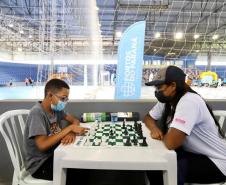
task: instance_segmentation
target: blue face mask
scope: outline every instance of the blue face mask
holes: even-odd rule
[[[55,105],[51,104],[51,109],[55,111],[60,111],[64,110],[65,106],[66,106],[66,102],[61,101],[57,101],[59,102]]]

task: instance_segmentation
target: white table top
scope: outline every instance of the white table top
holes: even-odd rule
[[[173,159],[172,162],[175,162],[176,157],[176,153],[167,149],[161,141],[151,139],[149,132],[143,124],[143,134],[147,139],[148,147],[120,146],[76,146],[72,144],[65,146],[60,145],[55,151],[54,156],[62,161],[61,163],[59,160],[59,163],[62,167],[69,168],[99,169],[139,170],[165,170],[169,164],[171,159]],[[84,126],[88,126],[85,123]]]

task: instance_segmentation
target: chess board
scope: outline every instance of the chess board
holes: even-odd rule
[[[140,122],[134,121],[136,122],[128,122],[124,121],[122,122],[118,122],[114,123],[108,122],[101,122],[89,123],[90,128],[89,132],[87,132],[85,136],[81,136],[76,140],[75,145],[76,146],[93,146],[91,147],[100,146],[112,146],[110,147],[118,146],[131,147],[129,146],[138,147],[147,147],[148,143],[146,142],[146,138],[143,133],[143,124]]]

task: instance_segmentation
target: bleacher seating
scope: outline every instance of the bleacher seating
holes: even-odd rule
[[[0,62],[0,86],[3,86],[8,84],[10,80],[13,80],[13,82],[24,82],[25,78],[29,78],[30,77],[35,81],[37,81],[38,64],[24,64],[14,63],[4,62]],[[72,74],[73,78],[72,81],[74,85],[82,85],[84,81],[84,66],[82,65],[76,64],[74,65],[67,65],[69,74]],[[219,75],[218,76],[222,78],[222,82],[226,77],[226,66],[211,66],[211,71],[215,72]],[[92,83],[93,79],[93,72],[92,65],[88,65],[87,67],[88,81]],[[116,65],[114,64],[108,64],[104,65],[104,71],[108,71],[111,73],[116,70]],[[48,78],[48,65],[42,65],[46,67],[44,67],[45,73],[44,71],[44,76],[41,77],[41,81],[45,82]],[[200,71],[207,71],[206,66],[196,66],[196,69]],[[57,68],[58,66],[59,65],[54,66]]]
[[[37,81],[38,64],[23,64],[4,62],[0,62],[0,86],[3,86],[8,85],[10,80],[14,82],[24,82],[25,78],[29,78],[30,77],[35,81]],[[84,67],[85,66],[76,64],[77,65],[69,65],[68,68],[68,72],[69,74],[73,74],[73,78],[72,80],[73,84],[78,85],[82,85],[84,80]],[[45,82],[48,78],[48,66],[46,65],[42,65],[44,66],[43,70],[45,70],[44,75],[41,80]],[[92,76],[93,72],[88,65],[88,76],[91,80],[92,82],[93,74]],[[58,66],[59,65],[54,66],[57,68]]]
[[[6,85],[8,84],[10,80],[13,80],[13,82],[24,82],[25,78],[29,78],[30,77],[34,80],[36,81],[37,75],[37,65],[31,64],[20,64],[16,63],[0,62],[0,84],[1,86]]]

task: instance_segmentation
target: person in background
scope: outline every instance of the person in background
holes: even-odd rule
[[[28,86],[29,82],[28,78],[25,78],[25,85]]]
[[[28,82],[29,80],[29,84],[33,87],[33,81],[31,77],[29,77]]]
[[[11,87],[13,84],[13,79],[10,79],[9,84]]]
[[[37,102],[32,108],[28,116],[25,128],[24,135],[24,143],[26,159],[26,164],[25,165],[28,172],[35,178],[49,180],[53,180],[53,159],[54,149],[61,143],[65,145],[72,143],[75,141],[76,134],[83,135],[87,130],[87,128],[81,127],[79,120],[74,117],[70,114],[65,112],[64,109],[68,101],[69,91],[69,86],[63,81],[59,79],[53,79],[48,81],[46,85],[44,90],[45,96],[43,101]],[[79,185],[84,183],[83,177],[85,173],[81,170],[69,169],[67,177],[67,184],[73,184],[74,180]],[[64,128],[62,126],[62,120],[67,120],[70,124]]]
[[[218,79],[218,87],[221,87],[222,85],[222,81],[220,77]]]
[[[152,81],[146,83],[146,85],[155,87],[155,96],[158,101],[157,103],[144,118],[144,122],[149,130],[152,138],[154,139],[161,140],[169,150],[175,150],[177,153],[178,185],[184,185],[184,183],[216,183],[226,181],[226,142],[225,137],[218,123],[213,114],[212,110],[199,94],[189,87],[185,82],[185,75],[182,69],[175,66],[170,66],[161,69],[154,77]],[[162,175],[161,171],[150,172],[150,170],[147,174],[151,183],[160,185],[163,184]],[[160,127],[157,126],[157,121],[160,121]]]
[[[154,76],[154,75],[150,69],[149,81],[153,81],[152,80]]]

